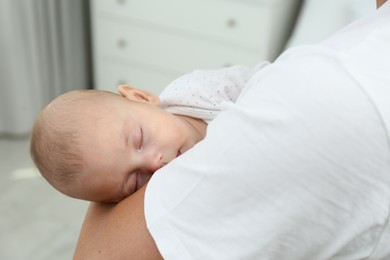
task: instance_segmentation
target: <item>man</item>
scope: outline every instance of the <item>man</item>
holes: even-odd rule
[[[386,2],[386,0],[376,0],[377,5],[377,9],[378,8]]]
[[[389,141],[390,113],[388,106],[390,100],[388,72],[390,56],[388,49],[390,5],[386,3],[376,14],[345,29],[320,45],[303,47],[288,51],[266,70],[252,78],[235,106],[230,107],[211,124],[205,140],[186,155],[157,172],[150,182],[133,195],[116,205],[91,204],[82,229],[74,259],[226,259],[389,259],[390,228],[389,219],[390,191]],[[385,1],[377,0],[377,7],[381,6]],[[255,133],[250,129],[258,126]]]

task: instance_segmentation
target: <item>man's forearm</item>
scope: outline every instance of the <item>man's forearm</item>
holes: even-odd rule
[[[143,204],[144,198],[145,186],[134,194],[118,204],[104,204],[92,203],[89,208],[81,230],[79,239],[74,256],[74,260],[83,259],[81,260],[96,259],[162,259],[153,239],[146,227]]]

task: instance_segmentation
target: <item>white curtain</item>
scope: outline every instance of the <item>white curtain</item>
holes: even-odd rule
[[[0,0],[0,136],[9,135],[17,136],[29,134],[33,123],[40,110],[51,100],[60,94],[73,89],[86,88],[90,87],[91,80],[89,65],[88,0]]]

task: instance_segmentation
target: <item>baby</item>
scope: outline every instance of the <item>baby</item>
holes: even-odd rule
[[[31,152],[33,159],[44,178],[54,187],[63,193],[72,197],[91,201],[110,202],[116,202],[133,193],[139,188],[146,183],[154,172],[189,149],[206,135],[206,123],[202,120],[193,118],[188,116],[174,115],[158,108],[159,98],[151,93],[128,86],[122,86],[118,89],[121,95],[109,92],[96,90],[81,90],[69,92],[58,97],[43,110],[36,122],[33,129],[31,143]]]
[[[126,85],[120,86],[118,90],[120,94],[98,90],[78,90],[65,93],[54,100],[41,112],[34,125],[31,138],[31,154],[34,162],[43,176],[54,188],[67,195],[75,198],[98,202],[118,202],[136,191],[150,179],[154,172],[187,151],[205,137],[207,125],[221,110],[222,103],[234,103],[246,82],[256,71],[269,63],[263,63],[250,70],[242,66],[236,66],[219,70],[197,71],[183,76],[171,83],[159,97],[145,91]]]

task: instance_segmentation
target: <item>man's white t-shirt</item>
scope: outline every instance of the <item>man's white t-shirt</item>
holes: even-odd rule
[[[319,45],[295,47],[287,51],[276,61],[255,74],[248,82],[235,104],[231,103],[208,126],[206,138],[189,151],[154,174],[147,186],[145,197],[145,215],[148,228],[162,255],[166,259],[390,259],[390,153],[389,138],[390,116],[390,4],[386,3],[378,12],[351,25]]]

